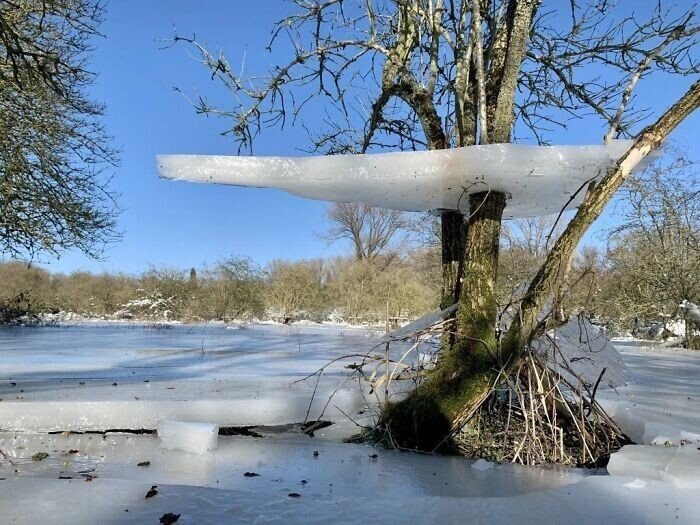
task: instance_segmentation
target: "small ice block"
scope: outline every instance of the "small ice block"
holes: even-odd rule
[[[218,436],[219,426],[215,424],[164,420],[159,423],[157,427],[157,433],[161,441],[161,447],[168,449],[173,449],[195,454],[204,454],[217,448],[218,444]]]

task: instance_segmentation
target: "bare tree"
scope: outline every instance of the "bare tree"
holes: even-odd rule
[[[503,225],[502,232],[502,238],[506,248],[517,248],[523,251],[530,256],[535,257],[544,257],[548,251],[548,247],[552,244],[563,230],[564,225],[557,216],[549,215],[515,219],[508,221]]]
[[[353,245],[355,259],[372,261],[386,249],[399,231],[408,227],[411,222],[406,213],[394,210],[379,208],[373,208],[362,204],[346,203],[334,203],[327,211],[327,217],[331,221],[331,225],[325,236],[328,240],[333,241],[344,239],[349,240]]]
[[[607,294],[608,311],[625,321],[637,318],[648,322],[681,317],[686,312],[678,307],[683,301],[700,302],[700,179],[697,172],[697,163],[689,159],[686,152],[671,149],[672,159],[663,159],[629,180],[621,192],[618,212],[621,216],[621,224],[610,230],[608,256],[613,287]]]
[[[566,17],[561,14],[562,3],[536,0],[411,0],[350,2],[340,0],[296,1],[299,12],[281,21],[273,32],[272,45],[283,36],[292,41],[292,57],[265,76],[250,79],[232,67],[222,52],[212,52],[192,38],[176,35],[173,42],[191,45],[213,76],[231,90],[237,103],[229,108],[212,107],[204,97],[192,102],[199,112],[223,117],[232,123],[227,131],[248,149],[265,126],[294,124],[317,102],[324,102],[326,130],[312,137],[311,149],[328,153],[357,153],[384,148],[438,149],[479,144],[512,142],[515,128],[529,132],[527,137],[546,144],[552,130],[566,129],[571,119],[593,113],[607,126],[606,141],[617,136],[636,136],[635,145],[607,174],[589,184],[582,205],[546,257],[519,306],[519,312],[502,341],[495,334],[497,311],[496,282],[502,217],[507,195],[493,191],[470,195],[467,221],[460,211],[442,212],[443,306],[459,302],[454,343],[444,351],[439,365],[415,393],[386,410],[384,419],[394,439],[402,446],[432,448],[484,400],[501,369],[517,364],[529,341],[543,329],[540,314],[544,304],[568,282],[578,241],[637,164],[699,105],[700,87],[697,83],[655,123],[637,135],[635,127],[650,113],[634,105],[631,96],[640,79],[656,70],[683,76],[699,72],[693,54],[698,29],[692,12],[665,11],[660,3],[653,11],[638,16],[610,2],[568,2]]]
[[[103,12],[101,2],[94,0],[72,0],[33,2],[0,0],[0,252],[15,256],[33,257],[41,253],[57,255],[63,250],[77,248],[92,256],[98,256],[103,243],[116,239],[114,195],[109,191],[107,178],[102,176],[102,170],[115,163],[115,153],[110,147],[100,121],[104,109],[88,97],[87,90],[94,77],[87,63]]]
[[[253,260],[247,257],[228,257],[215,265],[213,269],[206,272],[204,281],[201,285],[201,310],[206,312],[215,319],[224,320],[247,318],[262,314],[264,310],[264,281],[265,273]]]
[[[323,292],[323,261],[319,259],[291,262],[280,260],[274,260],[270,263],[269,276],[269,288],[267,292],[267,302],[273,316],[288,322],[296,317],[303,316],[307,318],[317,311],[317,307],[322,300]]]

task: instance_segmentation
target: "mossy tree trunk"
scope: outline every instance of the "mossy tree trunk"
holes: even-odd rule
[[[460,286],[456,331],[450,345],[444,348],[438,366],[420,387],[405,400],[387,408],[383,417],[383,423],[393,441],[401,447],[431,450],[439,446],[462,411],[488,392],[497,373],[495,328],[497,319],[497,306],[495,294],[501,221],[506,202],[505,194],[498,192],[484,192],[470,195],[470,216],[468,220],[464,277]]]

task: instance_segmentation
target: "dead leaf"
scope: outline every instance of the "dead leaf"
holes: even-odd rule
[[[49,454],[45,452],[38,452],[33,455],[31,459],[36,462],[41,461],[49,457]]]

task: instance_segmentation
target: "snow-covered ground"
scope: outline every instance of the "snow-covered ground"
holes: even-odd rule
[[[370,413],[356,383],[343,385],[322,417],[337,423],[316,433],[316,439],[285,430],[306,419],[313,388],[317,398],[307,418],[315,419],[348,370],[342,366],[360,359],[351,357],[317,380],[294,383],[335,357],[367,353],[382,340],[373,332],[317,326],[253,326],[231,330],[221,326],[177,326],[163,330],[134,326],[88,326],[0,329],[0,456],[0,523],[157,523],[166,512],[182,515],[177,523],[469,523],[499,523],[510,519],[519,523],[696,523],[700,510],[700,436],[700,353],[642,348],[637,342],[618,346],[635,381],[615,390],[602,388],[597,395],[616,415],[627,432],[639,434],[642,443],[680,443],[684,446],[631,446],[612,456],[609,475],[575,469],[531,468],[394,452],[338,442],[355,427],[338,409],[359,420]],[[259,430],[265,437],[219,436],[217,449],[204,455],[163,448],[155,435],[47,433],[51,431],[153,428],[164,418],[242,426],[279,425]],[[144,497],[154,485],[155,496]],[[383,354],[383,345],[372,352]]]

